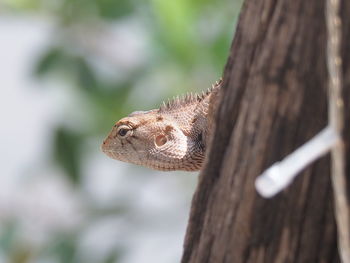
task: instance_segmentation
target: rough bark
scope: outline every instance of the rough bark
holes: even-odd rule
[[[224,74],[224,92],[217,115],[217,125],[205,166],[200,175],[197,189],[193,199],[191,213],[184,246],[183,263],[228,262],[250,262],[254,263],[267,262],[339,262],[337,247],[336,229],[333,210],[333,196],[329,171],[329,156],[320,159],[298,176],[290,187],[272,199],[264,199],[257,194],[254,185],[255,178],[264,170],[276,161],[280,160],[319,132],[327,123],[327,74],[325,53],[326,47],[325,4],[323,0],[245,0]],[[346,113],[346,128],[345,132],[347,155],[347,173],[349,177],[350,104],[350,1],[343,0],[342,4],[343,36],[342,44]]]

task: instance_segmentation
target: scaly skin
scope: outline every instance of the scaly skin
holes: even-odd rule
[[[157,170],[170,171],[176,170],[195,171],[200,169],[204,161],[205,153],[213,126],[213,119],[214,103],[221,87],[221,79],[206,92],[200,95],[187,95],[182,98],[178,98],[163,104],[160,108],[148,111],[135,112],[117,122],[101,146],[103,152],[113,159],[144,166]]]

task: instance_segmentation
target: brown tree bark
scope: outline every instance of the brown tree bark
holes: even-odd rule
[[[224,74],[224,93],[217,113],[216,128],[205,166],[200,175],[197,189],[193,199],[191,213],[184,246],[183,263],[228,262],[276,263],[293,262],[339,262],[336,231],[333,208],[333,193],[330,179],[329,156],[322,158],[309,167],[285,190],[272,199],[264,199],[257,194],[253,183],[257,176],[275,162],[280,160],[311,138],[327,125],[327,86],[326,49],[325,0],[245,0]],[[347,175],[350,180],[350,163],[349,155],[350,135],[350,1],[343,0],[341,11],[343,30],[342,52],[344,75],[344,95],[346,118],[345,136],[347,157]]]

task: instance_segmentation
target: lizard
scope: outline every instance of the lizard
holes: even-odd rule
[[[222,84],[222,78],[214,84],[207,91],[200,94],[189,94],[163,102],[159,108],[147,111],[136,111],[116,122],[108,135],[104,140],[101,146],[102,151],[108,156],[114,159],[143,166],[157,170],[168,171],[180,170],[189,171],[195,171],[200,170],[204,162],[206,149],[208,148],[209,143],[214,126],[214,115]]]

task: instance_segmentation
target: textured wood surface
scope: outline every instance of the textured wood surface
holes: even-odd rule
[[[205,166],[200,175],[199,182],[193,201],[185,242],[182,262],[201,263],[240,262],[265,263],[296,262],[339,262],[336,241],[336,230],[333,212],[333,202],[329,171],[329,155],[317,161],[300,175],[287,190],[270,200],[263,199],[256,192],[254,186],[255,178],[273,163],[280,160],[316,134],[327,125],[327,73],[325,61],[326,35],[323,0],[245,0],[224,75],[224,92],[217,116],[217,126]],[[350,1],[343,1],[342,11],[343,25],[343,47],[346,114],[348,120],[346,126],[347,154],[349,150],[350,128]],[[350,162],[348,153],[347,158],[347,174],[349,175]]]

